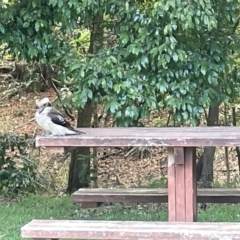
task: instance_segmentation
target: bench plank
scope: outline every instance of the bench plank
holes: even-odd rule
[[[182,127],[166,128],[146,128],[148,127],[140,128],[81,128],[80,131],[84,131],[86,134],[81,135],[61,136],[36,136],[36,147],[79,147],[83,146],[96,147],[109,147],[120,146],[124,147],[131,146],[163,146],[167,147],[174,146],[190,147],[211,146],[227,146],[231,147],[236,146],[240,146],[240,127],[227,126],[225,127],[188,127],[180,128]]]
[[[176,222],[153,222],[131,221],[96,221],[66,220],[33,220],[21,228],[21,236],[25,238],[40,239],[59,239],[61,238],[82,239],[137,239],[156,240],[160,239],[171,240],[175,239],[194,240],[203,240],[207,239],[216,240],[221,239],[236,240],[240,240],[240,223],[212,223],[200,222],[196,223]]]
[[[72,198],[74,202],[131,202],[146,203],[155,202],[164,203],[168,202],[168,188],[157,188],[153,189],[141,188],[129,188],[131,189],[117,188],[112,189],[102,188],[91,189],[80,189],[72,194]],[[202,203],[240,203],[240,188],[229,189],[225,188],[198,188],[197,193],[197,202]]]

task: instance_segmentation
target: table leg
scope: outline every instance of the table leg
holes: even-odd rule
[[[168,217],[169,221],[173,221],[192,222],[196,221],[197,215],[197,197],[196,174],[196,157],[195,148],[191,147],[176,147],[174,148],[169,148],[168,151],[168,213]]]

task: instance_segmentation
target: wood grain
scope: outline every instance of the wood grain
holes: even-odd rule
[[[72,194],[72,198],[74,202],[135,202],[144,203],[155,202],[164,203],[168,202],[168,188],[157,188],[153,189],[135,188],[126,189],[120,188],[112,189],[102,188],[98,189],[80,189]],[[202,203],[206,202],[207,203],[240,203],[240,189],[212,188],[198,188],[197,193],[197,202]]]
[[[181,146],[185,147],[190,146],[192,147],[197,146],[227,146],[231,147],[236,146],[240,146],[240,127],[228,126],[230,127],[205,127],[161,128],[146,128],[148,127],[140,128],[82,128],[78,130],[86,132],[86,134],[66,136],[56,136],[52,137],[48,136],[36,136],[36,146],[39,147],[43,146],[48,147],[76,147],[85,146],[100,147],[107,146],[111,147],[116,146],[163,146],[167,147],[174,146]]]
[[[195,223],[165,222],[153,222],[131,221],[97,221],[65,220],[33,220],[21,228],[21,236],[25,238],[40,239],[67,239],[65,238],[72,239],[134,239],[151,240],[149,239],[157,240],[161,239],[170,240],[182,239],[187,240],[202,240],[206,239],[217,240],[223,239],[234,240],[240,240],[240,223],[213,223],[199,222]]]

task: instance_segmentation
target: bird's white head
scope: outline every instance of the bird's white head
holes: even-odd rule
[[[46,97],[42,99],[37,99],[36,102],[36,108],[39,109],[44,109],[46,107],[51,106],[51,103],[48,97]]]

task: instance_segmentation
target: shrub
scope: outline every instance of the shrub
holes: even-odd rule
[[[9,196],[17,195],[21,193],[34,193],[41,185],[42,180],[39,176],[37,169],[37,165],[33,157],[30,153],[30,148],[34,143],[33,139],[30,139],[27,134],[23,136],[3,134],[0,134],[0,193]]]

